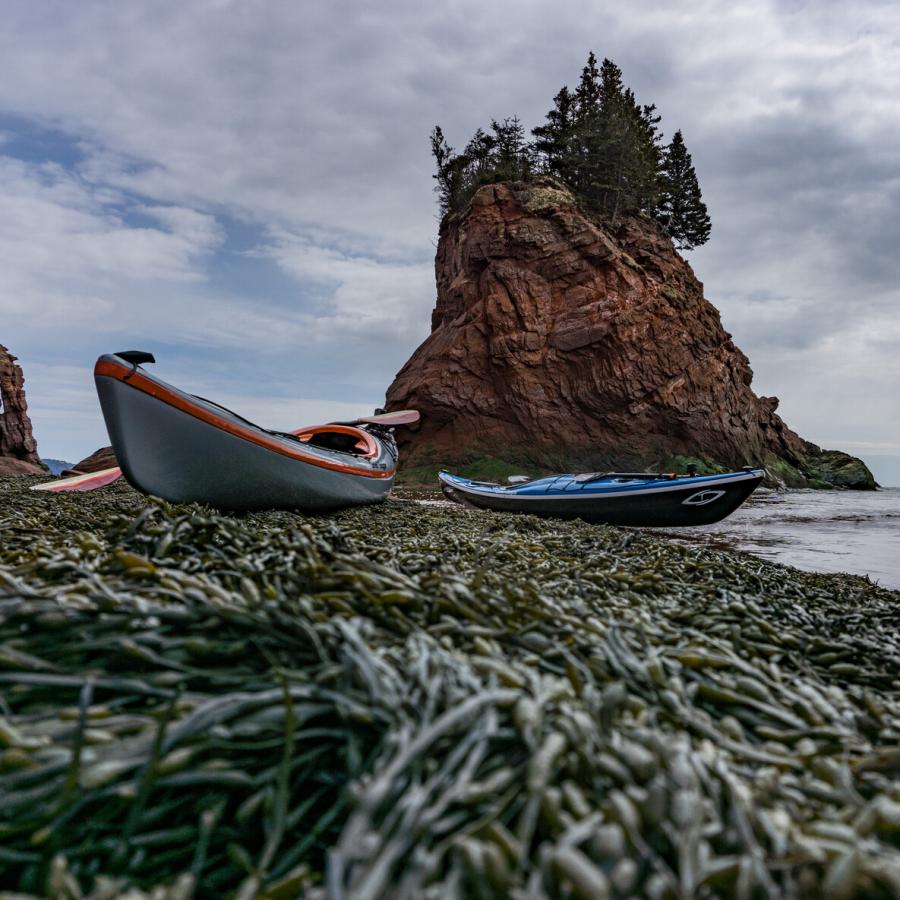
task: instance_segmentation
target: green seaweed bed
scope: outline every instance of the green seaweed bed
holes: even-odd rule
[[[91,494],[41,495],[28,491],[29,478],[0,478],[0,887],[26,895],[78,898],[140,897],[481,898],[895,897],[900,893],[900,660],[897,595],[858,577],[807,574],[742,555],[688,549],[636,531],[478,512],[403,500],[316,518],[281,512],[238,517],[145,499],[123,484]]]

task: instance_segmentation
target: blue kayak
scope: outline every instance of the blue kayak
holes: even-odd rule
[[[765,471],[748,467],[742,470],[718,475],[681,475],[654,473],[606,473],[564,474],[508,485],[474,481],[442,471],[439,476],[443,492],[450,499],[477,508],[565,518],[580,518],[590,522],[645,527],[663,527],[705,525],[721,520],[736,510],[762,482]]]

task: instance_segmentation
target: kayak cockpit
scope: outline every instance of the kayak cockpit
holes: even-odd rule
[[[622,472],[604,471],[606,472],[584,473],[573,476],[573,481],[579,483],[587,483],[599,481],[613,481],[619,483],[623,483],[631,481],[653,481],[674,480],[680,477],[675,473],[631,472]]]
[[[304,427],[290,432],[282,432],[265,429],[218,403],[196,395],[189,395],[196,401],[232,417],[259,431],[279,437],[286,437],[296,439],[309,446],[336,452],[347,453],[362,459],[375,459],[380,451],[379,445],[373,436],[366,430],[355,426],[334,423]]]
[[[306,427],[290,433],[301,442],[312,446],[334,451],[347,453],[363,458],[375,458],[379,452],[379,446],[373,436],[363,429],[352,426],[333,424]]]

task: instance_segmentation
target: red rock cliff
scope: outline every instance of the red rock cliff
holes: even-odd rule
[[[555,181],[545,180],[530,184],[493,184],[479,189],[465,213],[444,218],[436,256],[437,301],[430,335],[399,373],[387,393],[388,408],[416,407],[424,414],[420,428],[400,434],[406,465],[437,463],[453,465],[483,454],[554,469],[660,465],[678,453],[731,466],[786,463],[785,472],[806,468],[805,459],[818,449],[802,440],[776,415],[777,399],[757,397],[751,389],[752,372],[747,358],[735,345],[692,270],[651,221],[629,219],[612,235],[582,213],[571,194]]]
[[[0,344],[0,474],[46,474],[46,470],[37,453],[37,446],[33,436],[31,424],[27,411],[22,370],[16,363],[16,357]]]

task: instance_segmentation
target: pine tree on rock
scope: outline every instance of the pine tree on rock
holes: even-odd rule
[[[481,185],[504,181],[528,180],[538,171],[560,178],[595,217],[615,229],[623,217],[639,215],[655,217],[680,249],[690,249],[707,241],[711,227],[694,169],[679,131],[667,148],[663,148],[656,106],[639,104],[633,91],[625,85],[621,69],[606,57],[599,66],[595,54],[591,51],[574,92],[565,86],[558,92],[544,124],[532,129],[533,142],[529,143],[518,117],[492,121],[489,133],[479,128],[462,153],[456,155],[437,126],[432,133],[432,149],[437,165],[437,180],[442,214],[462,211]]]
[[[661,188],[657,214],[658,220],[679,249],[692,249],[707,242],[711,231],[711,224],[707,209],[704,203],[691,156],[686,147],[682,134],[679,129],[666,149],[663,162],[663,169],[660,180]]]
[[[571,181],[574,170],[573,143],[575,133],[577,104],[575,96],[565,85],[554,98],[554,108],[547,113],[546,124],[534,128],[531,133],[535,138],[533,149],[535,154],[541,162],[544,171],[567,182]]]
[[[525,139],[525,131],[518,118],[515,116],[499,122],[492,120],[493,140],[492,168],[494,181],[513,180],[522,180],[527,178],[531,171],[531,149]]]
[[[466,174],[466,179],[473,190],[483,183],[489,183],[493,178],[493,158],[495,151],[496,139],[479,128],[466,146],[464,153]]]
[[[454,156],[454,150],[447,142],[440,127],[436,125],[431,134],[431,146],[436,165],[436,173],[432,176],[437,182],[435,189],[439,197],[439,206],[443,215],[454,207],[462,186],[463,168],[463,156]]]
[[[604,58],[599,75],[598,90],[598,105],[603,106],[612,106],[623,94],[625,89],[623,82],[621,68],[608,58]]]
[[[609,59],[604,59],[599,71],[596,89],[593,94],[596,98],[593,110],[579,110],[581,126],[585,133],[582,142],[584,150],[580,164],[580,185],[573,185],[590,201],[591,205],[615,226],[620,215],[654,211],[656,207],[661,152],[658,125],[660,118],[655,113],[655,106],[639,106],[632,90],[624,86],[621,69]],[[589,96],[592,92],[585,88],[582,95]],[[583,73],[582,86],[587,81]]]
[[[580,82],[575,94],[579,119],[587,116],[600,106],[603,87],[601,71],[597,67],[595,54],[591,51],[582,72]],[[610,61],[604,60],[604,65]]]

